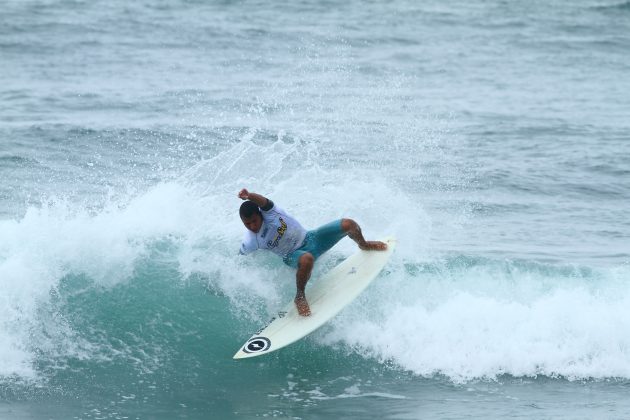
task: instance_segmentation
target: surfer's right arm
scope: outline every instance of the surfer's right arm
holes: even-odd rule
[[[261,210],[266,211],[270,210],[273,206],[273,202],[267,198],[259,194],[253,192],[249,192],[248,190],[244,188],[239,192],[238,197],[244,200],[249,200],[255,203]]]
[[[247,231],[243,239],[243,241],[239,250],[239,255],[246,255],[250,254],[258,249],[258,243],[254,234],[248,231]]]

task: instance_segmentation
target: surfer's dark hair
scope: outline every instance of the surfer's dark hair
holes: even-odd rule
[[[257,204],[251,201],[246,201],[241,204],[239,212],[241,218],[244,219],[252,217],[255,213],[261,215],[261,212]]]

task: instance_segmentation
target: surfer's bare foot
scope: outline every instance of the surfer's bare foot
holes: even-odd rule
[[[382,251],[387,249],[387,244],[383,242],[379,241],[365,241],[365,242],[359,245],[359,248],[363,250],[371,250]]]
[[[309,316],[311,315],[310,308],[304,296],[299,296],[294,299],[299,315],[304,316]]]

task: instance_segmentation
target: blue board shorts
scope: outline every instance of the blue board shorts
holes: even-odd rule
[[[283,262],[291,267],[298,268],[299,258],[306,253],[310,253],[316,259],[335,245],[348,234],[341,228],[342,218],[324,225],[316,229],[307,232],[302,246],[288,254],[283,258]]]

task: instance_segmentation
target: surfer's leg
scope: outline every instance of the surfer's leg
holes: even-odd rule
[[[298,268],[296,274],[296,284],[297,292],[294,300],[299,314],[303,316],[308,316],[311,314],[309,306],[305,296],[305,287],[311,275],[315,259],[311,253],[306,252],[299,257],[298,264]]]
[[[384,250],[388,247],[385,243],[378,241],[366,241],[362,234],[360,226],[352,219],[342,219],[341,226],[344,231],[347,232],[348,236],[357,243],[360,249],[365,250]]]
[[[342,239],[347,236],[347,232],[342,229],[341,224],[342,220],[338,219],[321,226],[316,229],[309,232],[311,239],[308,245],[308,250],[316,259],[333,247]]]

